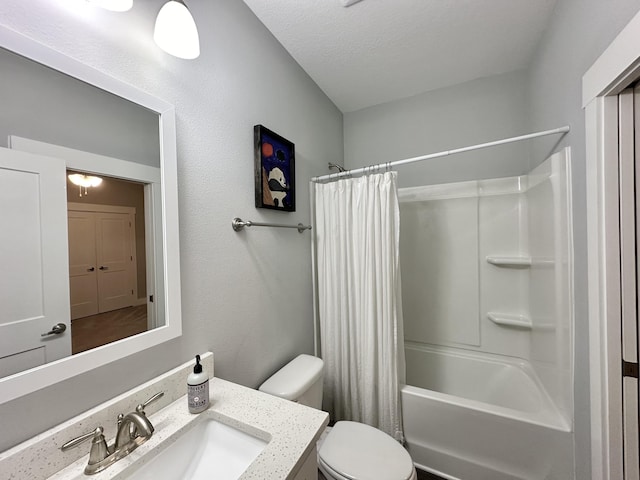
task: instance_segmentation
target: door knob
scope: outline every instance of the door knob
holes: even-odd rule
[[[95,271],[95,267],[91,266],[93,267],[88,268],[87,271],[91,272]]]
[[[64,323],[59,323],[55,325],[54,325],[50,331],[42,334],[40,335],[43,337],[51,335],[56,335],[61,334],[65,331],[67,327]]]
[[[108,267],[106,266],[100,266],[99,269],[102,270],[108,270]]]

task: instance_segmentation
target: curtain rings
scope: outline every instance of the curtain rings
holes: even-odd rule
[[[372,164],[362,167],[361,171],[363,175],[369,175],[374,173],[383,172],[388,172],[392,171],[392,161],[382,163],[378,164]],[[351,176],[351,173],[348,174]]]

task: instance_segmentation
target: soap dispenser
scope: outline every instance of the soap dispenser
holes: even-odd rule
[[[203,368],[200,362],[200,356],[196,354],[196,365],[194,366],[193,373],[189,374],[187,379],[188,395],[188,407],[190,413],[199,413],[205,410],[209,407],[209,378],[206,372],[203,372]]]

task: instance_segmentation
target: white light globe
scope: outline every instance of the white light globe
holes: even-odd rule
[[[95,176],[89,176],[81,174],[71,174],[67,176],[71,182],[76,185],[87,188],[90,187],[95,187],[99,186],[102,182],[102,178]]]
[[[185,4],[180,1],[175,0],[171,0],[163,6],[158,15],[156,21],[154,33],[154,40],[158,46],[166,52],[174,56],[185,59],[194,59],[198,57],[200,53],[198,32],[193,18]]]
[[[119,12],[127,11],[131,9],[133,4],[133,0],[87,0],[88,2],[96,5],[108,10]]]

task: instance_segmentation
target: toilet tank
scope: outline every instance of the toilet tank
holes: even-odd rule
[[[262,384],[259,388],[259,391],[300,403],[314,408],[321,409],[322,405],[323,381],[323,362],[320,358],[305,354],[301,354],[279,370]]]

